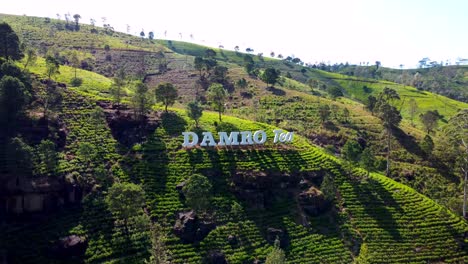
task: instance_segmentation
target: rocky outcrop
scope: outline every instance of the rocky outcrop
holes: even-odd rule
[[[97,104],[104,109],[107,123],[114,138],[123,145],[130,147],[137,143],[144,141],[160,124],[160,117],[155,114],[145,116],[143,120],[136,119],[133,110],[124,105],[117,105],[107,102],[102,101]]]
[[[88,243],[85,237],[75,235],[71,235],[66,237],[61,238],[54,244],[50,250],[50,254],[52,258],[61,259],[69,259],[73,257],[79,257],[84,255],[86,251]]]
[[[282,247],[287,247],[287,246],[289,243],[288,237],[284,231],[280,229],[270,227],[270,228],[267,229],[266,236],[267,243],[274,244],[275,240],[278,239],[279,239],[280,245]]]
[[[326,199],[322,192],[313,186],[308,189],[299,193],[298,198],[298,200],[299,204],[302,208],[307,214],[312,216],[316,216],[323,212],[327,210],[329,206],[329,202]]]
[[[48,176],[34,178],[14,176],[9,175],[0,177],[0,213],[4,213],[7,215],[17,215],[48,212],[54,211],[66,204],[72,204],[81,202],[82,192],[81,188],[76,185],[64,182],[60,179]]]
[[[193,210],[186,212],[179,212],[177,218],[176,222],[173,228],[173,233],[177,236],[185,243],[193,243],[198,242],[204,239],[212,230],[216,228],[215,224],[211,222],[201,220],[196,214]]]
[[[210,251],[206,257],[205,262],[205,263],[210,264],[226,264],[229,262],[227,262],[225,254],[219,251]]]

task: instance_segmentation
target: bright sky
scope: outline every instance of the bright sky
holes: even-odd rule
[[[163,38],[167,29],[167,38],[179,40],[182,32],[182,40],[191,41],[190,34],[195,42],[216,47],[222,44],[225,48],[232,49],[238,44],[243,51],[248,47],[255,49],[255,53],[263,52],[266,57],[273,51],[286,57],[293,55],[309,63],[322,62],[347,62],[352,63],[381,61],[383,66],[398,67],[401,63],[406,68],[416,67],[418,61],[424,57],[428,57],[432,60],[454,63],[457,58],[468,58],[468,0],[277,0],[262,1],[248,0],[156,0],[148,1],[138,0],[124,1],[92,0],[69,1],[27,0],[1,0],[9,3],[0,6],[0,13],[40,16],[56,18],[59,13],[64,20],[64,14],[80,14],[84,23],[89,23],[91,17],[97,20],[97,25],[102,26],[102,16],[117,30],[126,32],[128,23],[132,34],[138,34],[143,28],[146,33],[153,30],[157,38]]]

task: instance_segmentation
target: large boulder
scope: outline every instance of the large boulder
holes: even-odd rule
[[[312,216],[316,216],[323,212],[327,210],[329,203],[326,199],[322,192],[313,186],[308,189],[307,190],[300,193],[299,194],[298,200],[300,205],[306,213]]]
[[[275,240],[278,238],[280,242],[280,246],[282,247],[286,247],[288,244],[289,243],[288,238],[286,234],[283,230],[271,227],[267,229],[266,236],[267,243],[274,244]]]
[[[79,257],[84,255],[86,251],[88,243],[85,237],[75,235],[71,235],[59,239],[53,246],[50,251],[53,258],[62,259],[68,259],[71,257]]]
[[[226,264],[229,262],[227,262],[225,254],[219,251],[210,251],[206,257],[205,263],[210,264]]]
[[[173,228],[173,232],[185,243],[191,243],[198,242],[204,239],[212,230],[216,228],[216,224],[209,222],[200,220],[199,218],[193,210],[186,212],[179,212],[177,218],[176,222]]]

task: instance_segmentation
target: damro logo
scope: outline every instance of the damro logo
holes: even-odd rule
[[[228,146],[247,145],[264,144],[267,140],[267,136],[266,132],[262,130],[259,130],[254,132],[250,131],[234,131],[229,133],[225,132],[218,132],[218,141],[215,140],[211,132],[202,132],[203,138],[199,144],[199,136],[194,132],[183,132],[184,141],[182,144],[183,147],[193,147],[198,145],[203,147],[214,146]],[[274,136],[273,143],[287,143],[292,142],[294,136],[293,132],[288,132],[278,129],[273,130]]]

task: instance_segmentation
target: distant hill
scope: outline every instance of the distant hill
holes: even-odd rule
[[[406,85],[415,87],[422,91],[427,91],[439,94],[459,101],[468,102],[468,66],[439,66],[427,68],[413,69],[408,70],[406,69],[402,70],[379,67],[378,69],[374,66],[348,66],[340,68],[338,72],[346,75],[367,78],[375,78],[381,80],[385,80]]]
[[[418,117],[412,127],[408,112],[408,100],[414,97],[420,113],[436,109],[444,118],[438,122],[442,126],[461,109],[468,109],[468,104],[426,91],[369,76],[352,76],[305,67],[287,61],[175,41],[142,39],[105,28],[83,25],[77,30],[63,21],[33,17],[0,15],[0,20],[11,24],[23,43],[38,50],[40,57],[30,68],[33,100],[28,107],[20,135],[35,152],[41,139],[48,138],[57,143],[58,159],[57,171],[50,175],[40,174],[42,163],[31,162],[35,170],[31,175],[12,175],[5,167],[11,157],[0,152],[0,211],[5,217],[0,233],[0,258],[13,263],[140,263],[149,258],[151,243],[148,229],[136,221],[127,228],[113,217],[104,201],[109,187],[114,182],[130,182],[140,184],[145,192],[145,213],[162,226],[173,263],[210,263],[216,256],[230,263],[262,263],[272,249],[277,235],[288,263],[351,263],[359,259],[375,263],[468,263],[467,231],[468,223],[459,216],[462,188],[458,172],[446,153],[427,156],[420,148],[425,135]],[[383,176],[386,150],[382,121],[364,107],[369,95],[376,95],[386,87],[394,88],[402,97],[394,104],[402,111],[403,121],[392,140],[392,169],[390,177]],[[270,140],[264,145],[182,149],[181,133],[185,131],[210,131],[218,138],[217,131],[251,131],[264,130]],[[135,89],[132,84],[141,79],[153,90],[160,82],[171,82],[178,88],[179,98],[166,114],[157,103],[142,121],[135,118],[132,99]],[[216,64],[228,70],[221,82],[228,92],[222,123],[208,100],[206,87],[217,76],[213,71],[201,76],[194,62],[195,57],[204,57],[207,49],[214,49]],[[191,222],[188,206],[180,188],[193,173],[205,175],[213,186],[210,211]],[[44,57],[48,54],[60,60],[60,73],[53,77],[53,83],[61,92],[64,101],[47,119],[42,115],[43,94],[48,84]],[[357,164],[351,165],[340,158],[343,145],[352,138],[372,150],[377,159],[377,169],[369,175]],[[267,86],[256,74],[248,74],[244,66],[246,56],[251,56],[259,73],[269,66],[281,70],[281,77],[275,86]],[[111,93],[114,74],[123,67],[128,76],[121,106],[114,104]],[[83,253],[59,251],[60,240],[71,235],[83,237]],[[198,129],[185,112],[186,104],[198,97],[204,109]],[[271,143],[274,129],[294,131],[294,141],[289,144]],[[68,53],[73,49],[83,55],[75,75],[82,78],[82,85],[72,85],[75,72]],[[320,111],[326,105],[332,110],[326,122],[320,119]],[[436,146],[442,148],[444,140],[439,130],[433,136]],[[328,93],[334,88],[344,94],[335,98]],[[0,138],[0,149],[7,150],[7,139]],[[82,155],[85,144],[92,145],[89,155]],[[243,78],[246,83],[245,88],[237,84]],[[20,209],[26,212],[11,214]]]

